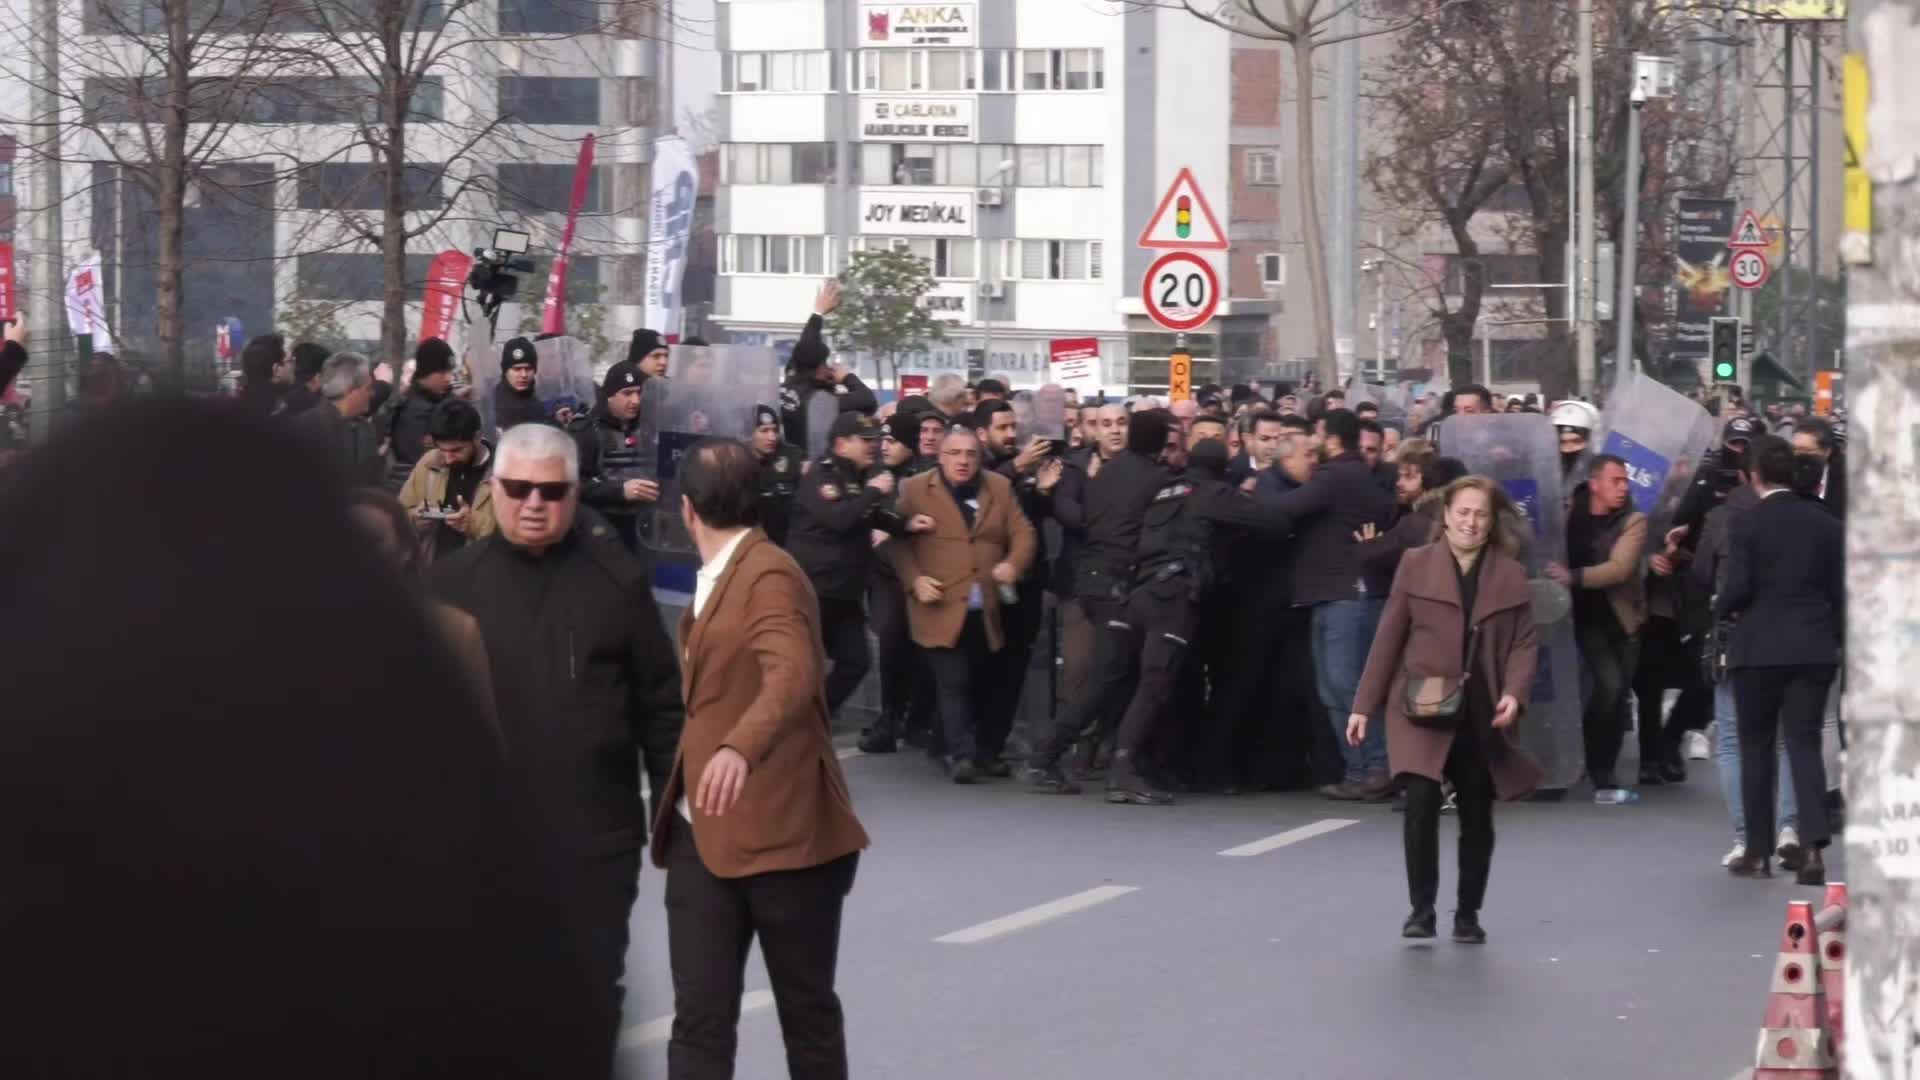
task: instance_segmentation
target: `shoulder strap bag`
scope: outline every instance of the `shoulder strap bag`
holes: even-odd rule
[[[1466,648],[1468,663],[1458,676],[1424,676],[1406,672],[1404,689],[1404,710],[1406,718],[1416,726],[1442,730],[1456,729],[1463,708],[1480,626],[1476,624],[1470,630]]]

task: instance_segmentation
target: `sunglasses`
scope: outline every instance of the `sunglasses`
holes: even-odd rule
[[[502,491],[507,497],[516,501],[526,500],[536,489],[545,502],[558,502],[563,500],[573,491],[574,483],[566,481],[538,482],[527,480],[496,477]]]

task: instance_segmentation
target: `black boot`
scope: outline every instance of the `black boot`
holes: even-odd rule
[[[896,718],[890,714],[883,713],[872,726],[862,732],[857,745],[862,752],[868,754],[888,754],[896,752],[897,748],[896,732],[899,727]]]
[[[1455,913],[1454,925],[1451,937],[1454,942],[1465,944],[1485,944],[1487,937],[1485,932],[1478,920],[1476,911],[1460,910]]]
[[[1422,907],[1414,910],[1403,923],[1402,936],[1408,939],[1431,939],[1437,936],[1437,915],[1433,907]]]
[[[1803,886],[1820,886],[1826,884],[1826,874],[1822,852],[1818,849],[1811,849],[1808,854],[1807,861],[1796,871],[1796,883]]]
[[[1142,805],[1170,805],[1175,800],[1171,794],[1147,781],[1137,770],[1128,751],[1121,750],[1115,753],[1110,770],[1105,799],[1110,803]]]
[[[1038,794],[1069,795],[1081,794],[1081,787],[1067,777],[1057,764],[1034,765],[1027,774],[1030,792]]]

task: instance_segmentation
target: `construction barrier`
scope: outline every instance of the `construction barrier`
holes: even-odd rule
[[[1820,967],[1821,959],[1812,903],[1794,900],[1788,904],[1786,919],[1756,1053],[1753,1080],[1836,1080],[1837,1075]]]
[[[1845,1059],[1844,1018],[1847,901],[1847,886],[1843,883],[1829,883],[1826,888],[1823,908],[1816,917],[1818,939],[1820,980],[1823,991],[1833,1054],[1837,1068],[1844,1070]]]

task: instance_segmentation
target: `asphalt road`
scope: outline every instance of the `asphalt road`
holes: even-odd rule
[[[1169,809],[1106,805],[1093,793],[1072,800],[1028,795],[1010,780],[966,788],[948,785],[918,752],[846,760],[857,808],[873,837],[848,906],[839,971],[855,1077],[940,1080],[981,1077],[1378,1080],[1416,1075],[1505,1080],[1725,1080],[1750,1062],[1787,899],[1820,897],[1786,878],[1734,880],[1717,865],[1731,838],[1711,764],[1696,762],[1689,784],[1650,790],[1637,806],[1596,806],[1585,800],[1500,806],[1485,947],[1456,946],[1444,940],[1454,879],[1451,815],[1443,826],[1442,934],[1438,943],[1404,944],[1397,931],[1407,911],[1398,816],[1385,807],[1330,803],[1312,796],[1192,797]],[[646,869],[634,913],[623,1077],[663,1077],[671,1003],[659,872]],[[777,1020],[757,953],[749,964],[738,1073],[748,1080],[786,1076]]]

